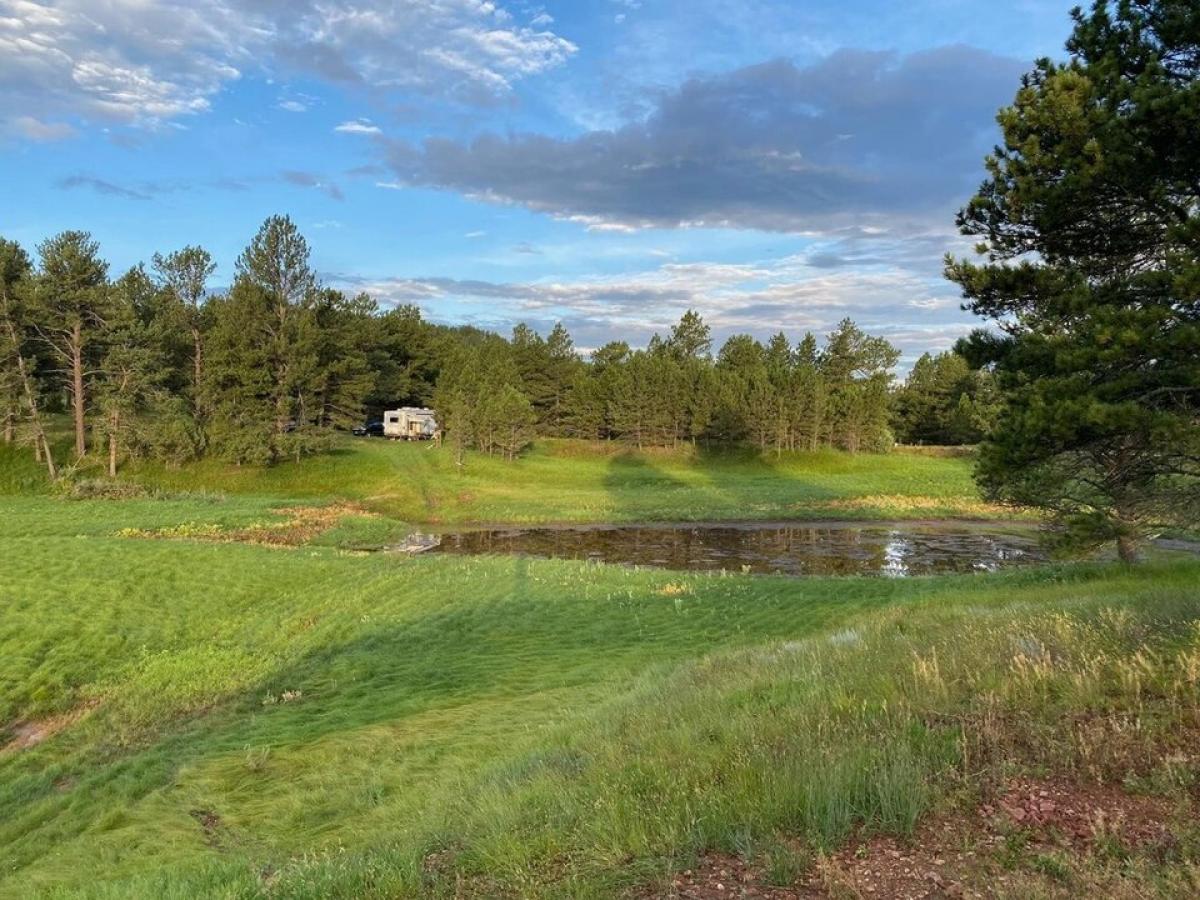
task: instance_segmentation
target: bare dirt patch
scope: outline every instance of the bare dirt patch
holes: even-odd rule
[[[979,811],[993,832],[1003,832],[1013,827],[1029,831],[1031,841],[1078,851],[1094,849],[1098,843],[1115,841],[1129,851],[1153,851],[1173,841],[1168,825],[1172,812],[1172,804],[1164,798],[1131,794],[1117,786],[1081,785],[1052,780],[1032,781],[1013,781],[995,804],[987,804]]]
[[[771,886],[765,883],[763,873],[736,856],[715,853],[704,856],[694,869],[688,869],[676,875],[667,890],[656,889],[637,895],[645,900],[652,898],[678,898],[682,900],[716,900],[720,898],[759,898],[763,900],[789,900],[802,896],[795,889]]]
[[[42,719],[19,722],[6,729],[0,730],[0,737],[7,732],[9,739],[0,748],[0,754],[26,750],[38,745],[59,732],[82,719],[98,705],[99,700],[92,700],[64,713]]]
[[[1044,886],[1047,868],[1058,858],[1076,865],[1117,855],[1160,863],[1176,857],[1179,841],[1171,827],[1178,806],[1166,798],[1131,794],[1119,786],[1082,784],[1060,779],[1022,779],[1011,781],[972,813],[943,814],[929,818],[909,840],[880,835],[853,839],[835,853],[820,857],[791,887],[771,886],[761,865],[717,852],[705,855],[694,868],[678,873],[666,887],[657,887],[635,894],[640,898],[677,898],[681,900],[716,900],[720,898],[765,898],[769,900],[816,900],[820,898],[879,898],[889,900],[1019,897],[1034,883]]]
[[[221,816],[213,810],[201,808],[191,809],[189,814],[200,826],[205,844],[216,849],[222,849],[225,842],[223,838],[223,822]]]

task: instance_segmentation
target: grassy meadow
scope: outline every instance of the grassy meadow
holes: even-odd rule
[[[288,502],[341,499],[416,522],[770,518],[805,514],[932,516],[977,509],[966,460],[950,457],[634,457],[554,444],[509,467],[474,458],[460,475],[436,448],[364,440],[331,457],[259,472],[200,467],[127,473],[159,491],[131,499],[67,499],[44,491],[30,462],[11,450],[0,462],[0,897],[669,897],[674,875],[717,853],[741,861],[775,886],[817,879],[818,895],[839,896],[838,849],[882,834],[920,841],[922,825],[990,801],[1017,775],[1111,785],[1154,803],[1172,829],[1170,851],[1146,851],[1115,828],[1074,856],[1034,845],[1019,827],[978,851],[979,878],[1003,873],[1008,896],[1192,896],[1200,885],[1200,834],[1195,819],[1200,713],[1200,562],[1165,558],[1133,569],[1111,564],[1062,564],[993,575],[903,579],[796,579],[696,574],[520,558],[380,555],[350,551],[366,532],[402,527],[391,519],[354,516],[291,547],[229,539],[286,523]]]
[[[449,450],[429,443],[397,443],[381,439],[346,439],[330,454],[270,468],[234,467],[213,459],[173,470],[155,465],[130,466],[124,478],[166,489],[305,499],[352,500],[390,517],[431,524],[677,521],[814,518],[998,517],[1014,514],[981,503],[971,477],[971,459],[963,454],[900,452],[887,455],[854,455],[836,451],[786,454],[778,458],[745,451],[707,451],[690,449],[633,452],[618,445],[561,440],[544,440],[514,463],[470,452],[463,471],[456,470]]]

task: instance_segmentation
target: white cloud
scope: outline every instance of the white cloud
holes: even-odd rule
[[[294,74],[359,86],[388,94],[411,92],[483,103],[507,94],[518,80],[555,68],[576,51],[574,44],[550,32],[516,24],[494,0],[359,0],[333,5],[317,0],[31,0],[0,0],[0,122],[19,135],[32,129],[15,121],[34,110],[47,119],[77,118],[117,125],[154,127],[174,119],[207,111],[215,95],[249,69],[281,78]],[[282,107],[295,110],[299,101],[284,100]]]
[[[388,190],[404,190],[407,186],[401,183],[392,181],[393,182],[375,182],[375,187]]]
[[[360,119],[343,122],[334,128],[334,132],[361,135],[376,135],[381,133],[381,129],[375,125],[368,119]]]
[[[277,104],[280,109],[291,112],[298,113],[306,112],[308,108],[304,103],[296,100],[288,99],[290,100],[282,100]]]
[[[0,118],[14,118],[33,108],[48,116],[79,116],[116,123],[148,125],[208,109],[210,97],[226,82],[238,77],[243,55],[235,39],[239,17],[215,0],[191,5],[115,0],[101,4],[80,0],[0,0]]]

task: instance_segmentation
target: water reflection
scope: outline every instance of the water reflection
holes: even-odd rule
[[[804,524],[671,526],[638,526],[477,530],[444,535],[429,551],[456,554],[499,554],[589,560],[687,570],[719,570],[796,575],[879,575],[892,577],[994,570],[1007,566],[1045,561],[1034,534],[1028,531],[1010,532],[971,526]]]

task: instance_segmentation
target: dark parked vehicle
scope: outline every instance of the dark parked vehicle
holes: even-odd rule
[[[372,421],[360,426],[354,427],[352,431],[353,435],[358,436],[383,436],[384,432],[384,426],[382,421]]]

